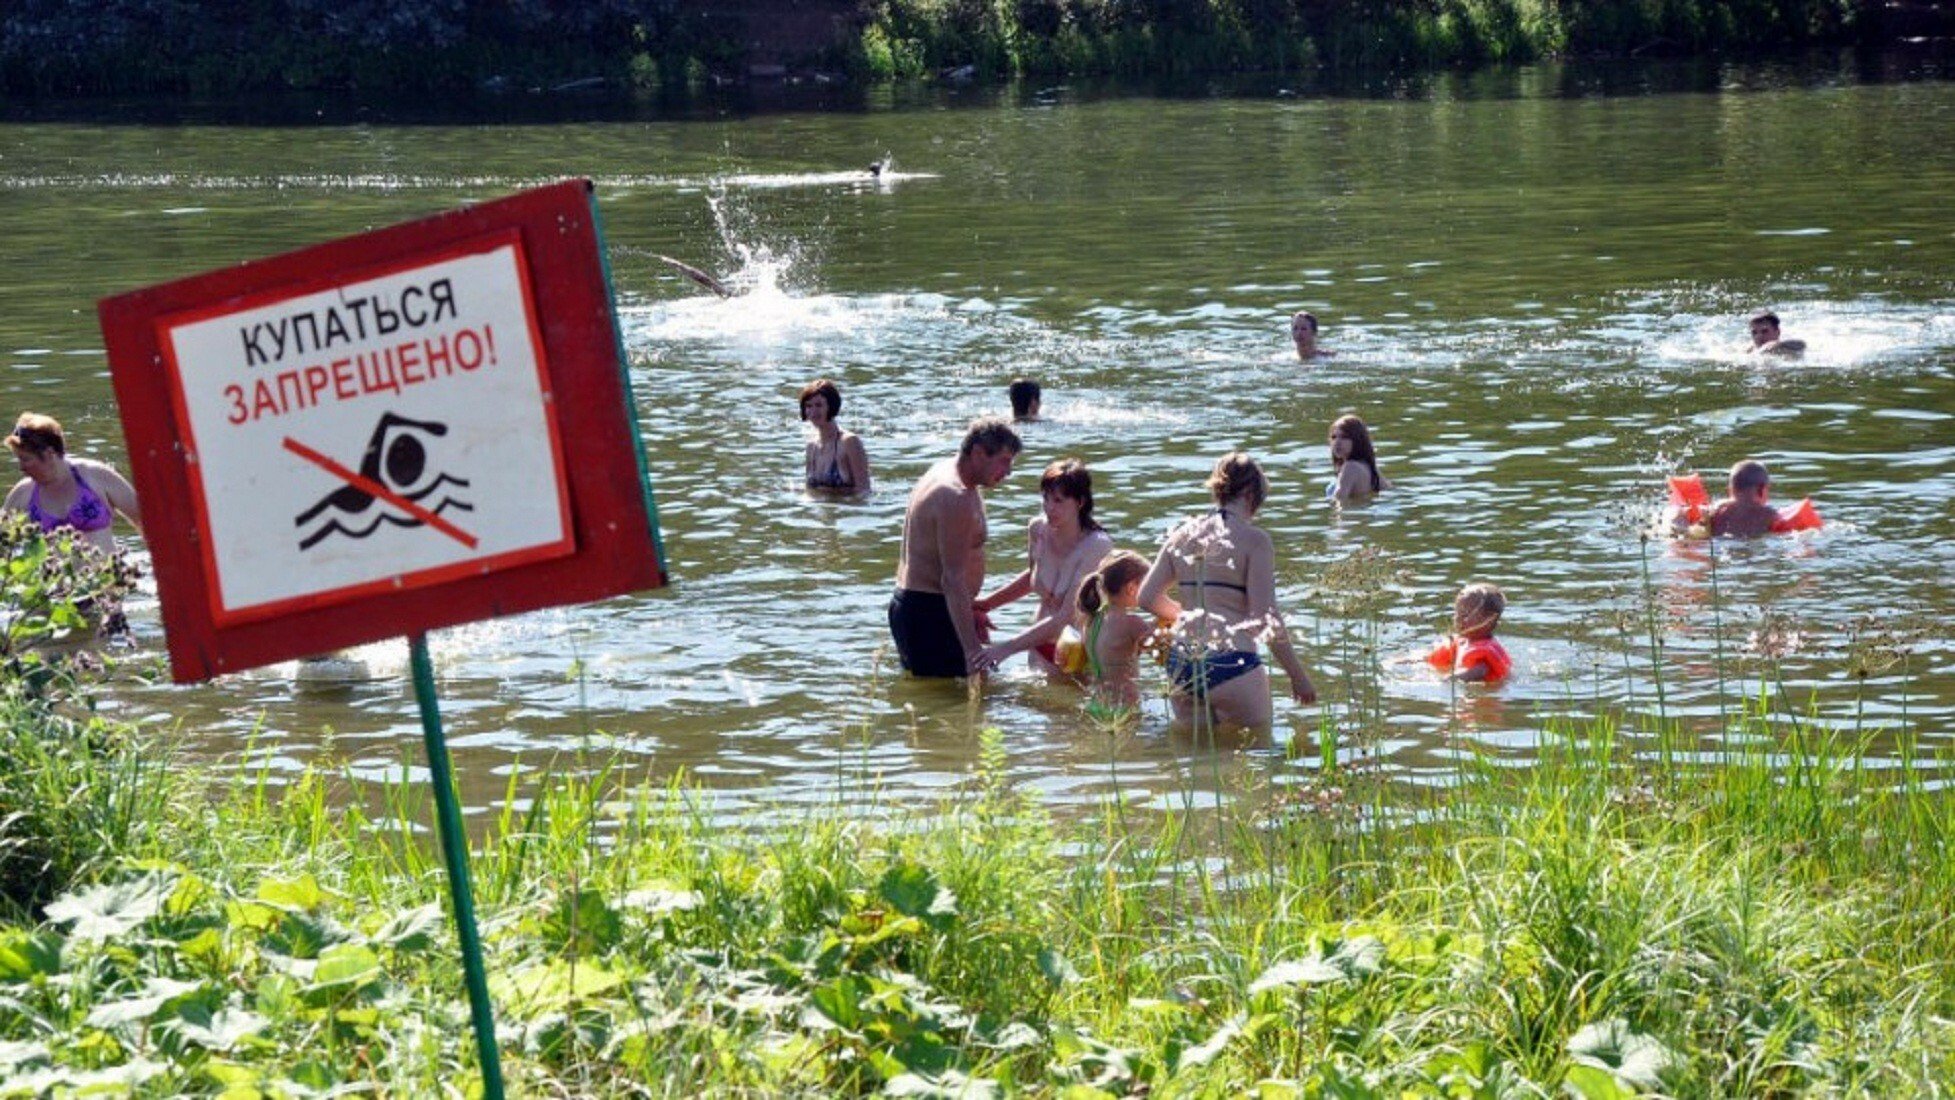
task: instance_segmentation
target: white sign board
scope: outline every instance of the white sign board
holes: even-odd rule
[[[476,241],[410,267],[361,273],[331,285],[158,319],[158,338],[172,369],[180,422],[187,426],[192,488],[210,536],[203,550],[213,577],[212,612],[219,623],[257,618],[386,589],[418,586],[575,551],[561,451],[520,238],[512,232]],[[526,461],[508,461],[512,441],[521,440]]]

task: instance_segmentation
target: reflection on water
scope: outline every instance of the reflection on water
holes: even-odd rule
[[[1005,730],[1010,776],[1059,806],[1093,804],[1118,786],[1142,805],[1215,797],[1334,746],[1414,782],[1449,782],[1466,747],[1525,762],[1547,716],[1664,706],[1707,730],[1762,688],[1840,728],[1905,725],[1935,750],[1955,739],[1955,651],[1946,632],[1955,562],[1955,244],[1945,212],[1955,150],[1927,120],[1955,116],[1955,88],[1939,83],[1779,85],[1740,68],[1709,84],[1656,70],[1635,92],[1523,75],[1476,95],[1440,86],[1392,99],[1000,97],[982,108],[661,122],[159,127],[46,122],[0,125],[0,220],[16,259],[0,277],[0,380],[10,404],[59,414],[80,454],[121,455],[90,303],[104,294],[475,200],[564,172],[598,179],[633,380],[675,583],[667,591],[444,631],[432,640],[450,738],[473,805],[500,799],[509,770],[590,752],[706,786],[712,813],[825,799],[846,784],[927,800],[966,783],[984,725]],[[1005,383],[1022,374],[1043,381],[1046,419],[1029,427],[1018,473],[991,497],[993,575],[1018,568],[1043,465],[1076,454],[1095,471],[1097,512],[1120,545],[1149,552],[1172,521],[1204,505],[1201,483],[1216,455],[1240,446],[1263,460],[1275,483],[1261,520],[1280,548],[1279,584],[1327,706],[1305,711],[1281,702],[1272,742],[1218,754],[1172,736],[1157,698],[1134,729],[1108,730],[1081,714],[1077,698],[1014,664],[982,693],[892,676],[884,622],[907,483],[954,448],[969,418],[1006,409]],[[362,648],[376,680],[333,690],[296,690],[287,666],[194,688],[124,685],[110,702],[126,714],[175,716],[212,757],[252,742],[281,770],[327,755],[361,777],[395,773],[419,737],[401,642]],[[1716,547],[1648,539],[1669,470],[1719,471],[1748,455],[1769,463],[1779,498],[1815,497],[1831,524],[1812,535]],[[816,375],[838,380],[881,487],[859,505],[805,498],[794,394]],[[1516,675],[1499,691],[1454,688],[1413,659],[1445,625],[1453,591],[1473,578],[1502,584]],[[1324,501],[1326,426],[1344,410],[1365,416],[1399,492],[1343,510]],[[1316,583],[1327,567],[1369,546],[1386,551],[1399,574],[1360,621],[1336,612]],[[1746,315],[1771,306],[1810,348],[1803,360],[1762,362],[1744,354]],[[1295,308],[1315,310],[1338,357],[1304,367],[1290,353],[1285,321]],[[739,293],[720,301],[672,274],[661,253],[713,270]],[[1871,636],[1919,628],[1894,661],[1867,661]],[[161,647],[153,594],[132,609],[140,642]],[[873,178],[860,166],[892,156],[903,168]]]

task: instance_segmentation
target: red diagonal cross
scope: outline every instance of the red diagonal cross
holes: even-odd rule
[[[440,516],[384,486],[348,468],[325,455],[289,437],[282,440],[284,449],[318,466],[349,484],[372,496],[396,507],[473,550],[478,546],[479,539]]]

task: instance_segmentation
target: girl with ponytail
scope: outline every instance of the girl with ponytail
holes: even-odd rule
[[[1130,708],[1139,706],[1138,655],[1156,626],[1151,618],[1138,613],[1139,585],[1149,569],[1146,560],[1129,551],[1117,551],[1102,558],[1096,570],[1082,582],[1076,600],[1078,641],[1086,684],[1100,702]]]

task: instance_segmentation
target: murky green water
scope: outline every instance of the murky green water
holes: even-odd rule
[[[1314,754],[1319,712],[1279,704],[1275,748],[1212,763],[1167,734],[1159,699],[1140,730],[1113,743],[1078,718],[1075,697],[1014,668],[972,702],[960,689],[891,676],[884,623],[906,486],[1022,373],[1044,380],[1049,420],[1031,428],[1018,474],[991,497],[993,576],[1018,567],[1043,463],[1078,454],[1094,468],[1100,515],[1121,545],[1149,552],[1171,521],[1203,505],[1202,479],[1216,455],[1239,446],[1263,459],[1276,484],[1263,518],[1283,557],[1278,580],[1335,717],[1355,688],[1363,635],[1311,583],[1327,565],[1371,545],[1395,554],[1404,578],[1368,617],[1386,656],[1419,650],[1467,579],[1502,583],[1518,673],[1505,689],[1458,700],[1414,663],[1386,665],[1376,757],[1411,780],[1448,774],[1447,744],[1461,736],[1524,758],[1545,716],[1653,701],[1646,646],[1622,621],[1647,589],[1664,617],[1667,706],[1708,724],[1718,713],[1716,621],[1733,698],[1760,673],[1742,649],[1767,608],[1780,624],[1787,692],[1845,728],[1856,721],[1849,633],[1869,617],[1921,628],[1906,661],[1865,680],[1864,717],[1955,748],[1955,548],[1955,86],[1896,61],[1791,68],[1524,70],[1340,98],[1258,93],[1157,99],[1078,92],[946,93],[893,109],[739,117],[467,124],[298,123],[19,121],[0,124],[0,396],[64,419],[76,451],[123,459],[92,303],[100,296],[576,174],[596,178],[675,586],[656,594],[471,626],[434,639],[450,732],[471,802],[498,799],[509,767],[594,745],[662,777],[684,771],[737,808],[823,798],[844,775],[871,774],[901,798],[926,797],[968,776],[982,724],[1006,730],[1013,774],[1059,804],[1101,797],[1117,757],[1123,786],[1170,800],[1275,767],[1287,747]],[[399,643],[364,650],[383,678],[343,692],[296,691],[282,668],[197,687],[119,685],[111,703],[127,714],[172,716],[214,757],[254,742],[282,770],[323,754],[376,776],[419,754]],[[1719,547],[1715,571],[1704,549],[1643,542],[1665,472],[1680,463],[1715,472],[1748,455],[1770,462],[1780,497],[1816,496],[1832,524],[1816,536]],[[805,500],[794,393],[818,374],[839,379],[882,488],[866,505]],[[1396,494],[1341,512],[1324,502],[1326,424],[1349,409],[1370,421]],[[1800,363],[1759,364],[1740,353],[1747,311],[1772,305],[1813,349]],[[727,303],[699,296],[655,261],[660,252],[730,273],[749,292]],[[1338,358],[1301,367],[1286,345],[1288,311],[1314,309]],[[162,647],[152,591],[134,609],[140,646]],[[856,170],[886,154],[898,172],[874,183]]]

